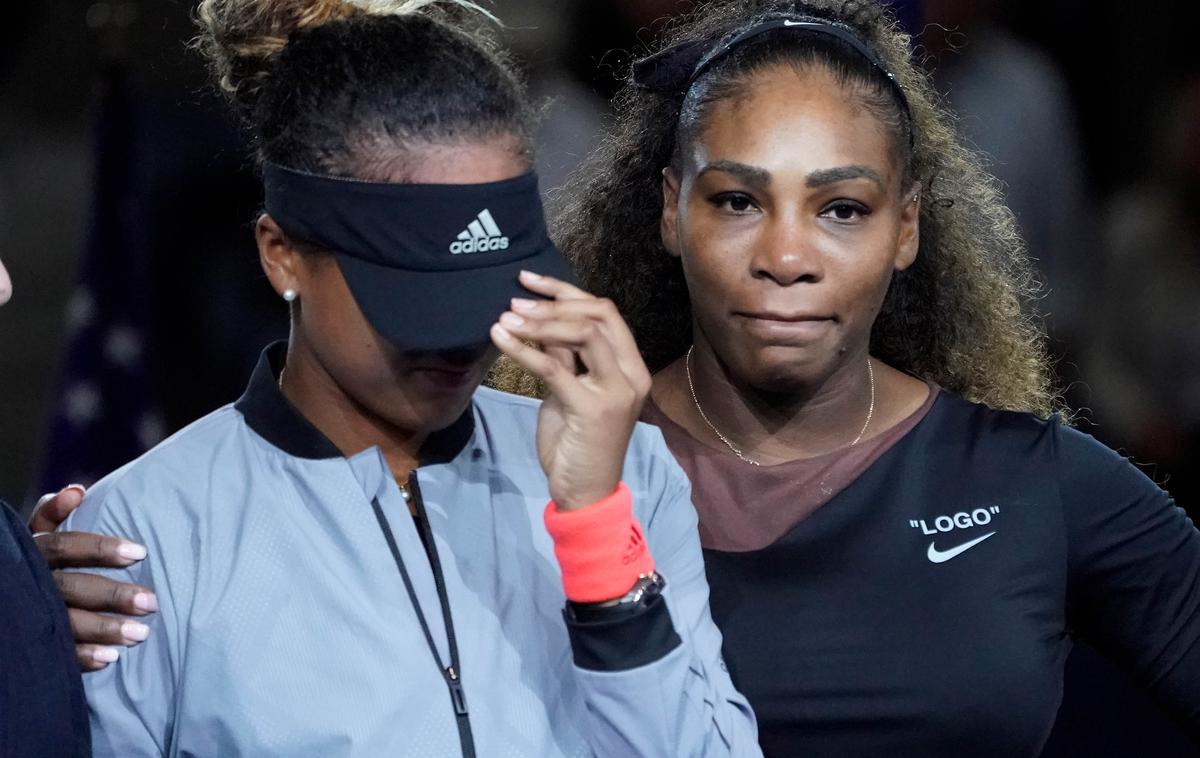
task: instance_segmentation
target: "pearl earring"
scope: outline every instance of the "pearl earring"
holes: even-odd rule
[[[288,288],[282,293],[282,297],[286,302],[290,303],[295,301],[298,297],[298,293],[293,288]]]

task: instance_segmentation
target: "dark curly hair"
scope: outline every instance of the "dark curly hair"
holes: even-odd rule
[[[691,40],[716,40],[759,19],[786,14],[811,15],[849,26],[875,50],[883,65],[895,75],[912,112],[910,125],[888,83],[857,54],[817,40],[813,34],[791,35],[712,67],[692,88],[708,95],[670,96],[642,89],[629,80],[615,98],[615,127],[585,165],[575,186],[560,196],[554,236],[591,293],[614,300],[629,324],[652,372],[683,356],[692,341],[690,304],[680,261],[666,253],[660,237],[661,170],[675,159],[680,141],[688,139],[695,111],[756,69],[777,62],[817,62],[833,71],[891,129],[906,177],[921,183],[920,248],[915,264],[894,276],[871,335],[871,353],[886,363],[988,406],[1047,415],[1062,410],[1052,387],[1044,330],[1030,308],[1040,288],[1011,213],[978,157],[960,144],[951,115],[941,107],[927,76],[911,59],[910,40],[880,3],[869,0],[712,0],[668,24],[661,41],[663,47]],[[493,378],[503,388],[530,391],[530,384],[503,366]]]

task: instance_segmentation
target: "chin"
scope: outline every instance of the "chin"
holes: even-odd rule
[[[763,346],[746,354],[739,364],[730,366],[738,381],[760,391],[775,394],[792,394],[811,387],[829,374],[832,362],[827,352],[814,349],[779,346]]]
[[[428,398],[415,409],[417,416],[414,420],[413,428],[428,432],[432,432],[447,428],[460,418],[470,406],[473,395],[473,389],[453,395],[444,395]]]

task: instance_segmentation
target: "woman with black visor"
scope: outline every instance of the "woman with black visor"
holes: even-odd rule
[[[719,662],[720,636],[711,620],[688,482],[655,431],[634,427],[650,378],[616,309],[568,284],[568,268],[546,235],[536,178],[530,171],[529,112],[518,83],[490,42],[461,12],[426,1],[206,0],[199,6],[203,46],[249,126],[262,170],[266,211],[255,227],[261,263],[271,285],[291,307],[291,339],[266,349],[242,399],[198,421],[96,485],[64,528],[122,536],[146,545],[148,558],[109,577],[151,588],[158,599],[145,642],[86,680],[96,756],[238,755],[337,756],[429,755],[634,756],[758,754],[753,717]],[[553,388],[544,404],[478,388],[498,349]]]

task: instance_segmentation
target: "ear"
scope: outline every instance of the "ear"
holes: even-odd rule
[[[680,193],[680,179],[674,168],[668,167],[663,170],[662,190],[663,202],[660,224],[660,232],[663,245],[670,255],[674,257],[680,257],[681,253],[678,234],[678,208]]]
[[[916,183],[903,195],[897,250],[897,254],[894,265],[895,270],[900,271],[908,268],[915,261],[919,249],[920,233],[921,187],[920,183]]]
[[[285,291],[302,292],[303,272],[299,253],[278,224],[268,215],[264,213],[256,222],[255,233],[261,266],[272,286],[281,297]]]

